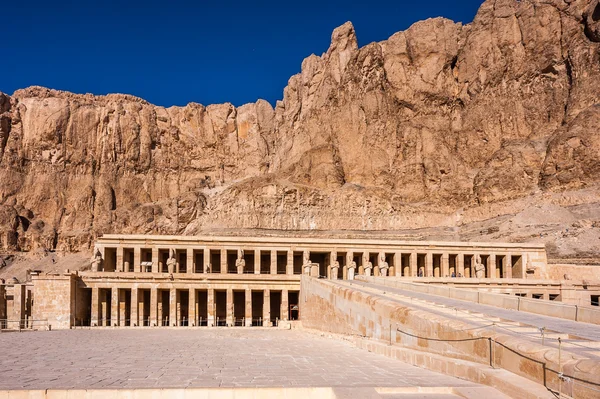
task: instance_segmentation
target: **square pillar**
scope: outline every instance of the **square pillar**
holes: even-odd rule
[[[443,253],[441,257],[441,277],[450,277],[449,266],[449,254],[447,253]]]
[[[98,326],[99,320],[99,288],[95,287],[92,287],[91,298],[91,321],[90,325],[93,327],[94,326]]]
[[[267,327],[271,326],[270,317],[270,292],[269,288],[264,290],[263,312],[263,326]]]
[[[294,271],[294,264],[293,251],[289,250],[287,252],[286,275],[293,275]]]
[[[503,267],[504,268],[503,273],[504,278],[512,278],[512,254],[508,253],[504,258]]]
[[[141,264],[141,247],[134,247],[134,260],[133,271],[136,272],[143,272]]]
[[[138,326],[140,325],[138,315],[139,306],[138,291],[137,287],[132,287],[131,291],[130,314],[130,325],[131,327]]]
[[[226,274],[228,273],[227,254],[227,250],[225,249],[221,249],[220,252],[220,260],[221,272],[222,274]]]
[[[15,322],[15,327],[18,328],[20,326],[24,328],[24,322],[26,318],[26,312],[25,314],[26,307],[27,293],[25,284],[15,284],[13,288],[13,314],[12,318]]]
[[[247,327],[251,327],[252,325],[252,293],[250,289],[246,289],[245,292],[245,326]]]
[[[277,273],[277,251],[275,250],[271,250],[270,255],[270,274],[272,275],[276,275]]]
[[[124,249],[123,247],[119,245],[116,249],[116,271],[119,272],[123,272],[124,270]]]
[[[0,320],[7,319],[7,307],[6,292],[6,288],[4,285],[0,285]],[[0,328],[4,328],[4,327],[1,322],[0,324]],[[92,312],[93,314],[93,309]]]
[[[490,254],[488,258],[488,263],[487,267],[488,271],[488,278],[497,278],[496,273],[496,255],[494,254]]]
[[[207,326],[211,327],[215,325],[215,293],[214,289],[208,289],[207,292]]]
[[[158,320],[158,290],[156,287],[152,287],[150,291],[150,321],[149,319],[150,326],[157,326],[159,325]]]
[[[190,274],[194,273],[195,266],[194,263],[195,259],[194,258],[194,249],[192,248],[187,248],[186,260],[187,268],[187,273]]]
[[[289,310],[288,297],[288,290],[282,290],[281,297],[281,303],[280,314],[281,320],[286,321],[289,319],[289,313],[288,315]]]
[[[113,287],[111,291],[111,325],[113,326],[118,325],[119,321],[119,297],[118,293],[119,289],[117,287]]]
[[[231,288],[226,290],[226,322],[227,326],[234,326],[234,296],[233,291]]]
[[[126,326],[126,300],[125,298],[127,294],[126,290],[122,289],[120,289],[118,294],[119,298],[119,326],[123,327]]]
[[[457,277],[461,276],[463,277],[465,276],[464,267],[464,255],[463,253],[459,253],[456,257],[456,273]]]
[[[261,267],[261,251],[258,249],[257,248],[254,252],[254,274],[260,274]]]
[[[411,252],[410,257],[410,277],[416,277],[418,273],[418,257],[417,252]]]
[[[169,318],[168,325],[171,326],[178,326],[177,303],[177,293],[175,288],[171,288],[169,294],[170,292],[169,301]]]
[[[427,252],[425,258],[425,277],[433,277],[433,255],[431,252]]]
[[[197,326],[196,305],[197,300],[196,295],[196,289],[192,288],[189,289],[188,300],[188,326]]]
[[[395,252],[393,255],[393,269],[391,266],[388,272],[390,276],[402,276],[402,253],[400,252]]]
[[[212,273],[212,271],[210,265],[210,249],[208,248],[204,248],[203,253],[203,264],[202,273],[204,273],[209,272],[207,273]]]
[[[526,269],[527,265],[528,255],[527,253],[522,253],[521,256],[521,263],[520,272],[518,276],[515,277],[519,278],[524,279],[526,278]]]
[[[100,306],[101,320],[99,321],[101,326],[105,327],[109,324],[108,321],[108,313],[107,315],[108,307],[108,295],[105,290],[104,292],[103,290],[103,294],[100,300]]]
[[[158,273],[159,271],[159,252],[158,248],[152,248],[152,273]]]

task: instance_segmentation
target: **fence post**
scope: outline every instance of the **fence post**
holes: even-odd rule
[[[492,338],[490,337],[488,337],[489,344],[490,362],[490,367],[494,368],[493,363],[493,353]]]

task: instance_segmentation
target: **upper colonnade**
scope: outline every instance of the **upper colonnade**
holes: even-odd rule
[[[387,275],[401,277],[467,277],[490,278],[524,278],[528,275],[542,276],[547,262],[544,244],[465,242],[415,241],[298,237],[181,236],[119,235],[109,234],[97,239],[92,262],[92,273],[142,273],[199,274],[239,274],[292,275],[309,274],[316,277],[339,279],[352,279],[354,275]]]

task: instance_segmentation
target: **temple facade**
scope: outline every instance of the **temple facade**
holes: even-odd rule
[[[543,245],[517,243],[439,242],[386,240],[277,237],[253,237],[105,235],[96,242],[88,270],[54,275],[47,274],[33,275],[29,284],[4,284],[0,290],[4,297],[0,302],[0,319],[47,321],[54,329],[81,326],[141,327],[146,326],[272,326],[301,317],[300,280],[303,274],[318,278],[351,280],[358,275],[414,279],[469,279],[473,281],[544,278],[546,253]],[[18,298],[11,296],[9,292],[18,292]]]

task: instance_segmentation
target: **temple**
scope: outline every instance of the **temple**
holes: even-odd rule
[[[576,288],[567,295],[562,283],[545,280],[547,262],[545,248],[539,244],[460,242],[443,242],[324,238],[251,237],[106,235],[97,240],[88,271],[66,271],[63,275],[39,274],[34,272],[30,282],[23,284],[9,281],[0,286],[0,319],[26,327],[46,321],[53,328],[69,328],[75,326],[138,326],[276,326],[282,322],[299,319],[301,313],[300,282],[302,274],[325,279],[353,280],[357,275],[455,284],[477,288],[486,287],[507,294],[577,303],[580,299]]]

